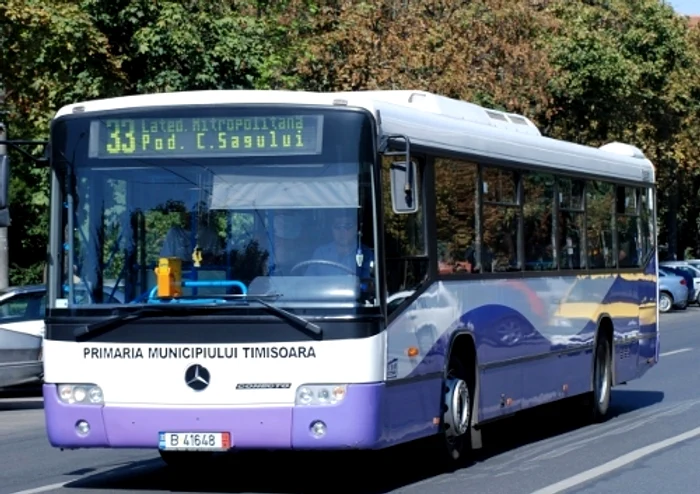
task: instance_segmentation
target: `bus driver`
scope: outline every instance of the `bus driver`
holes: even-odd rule
[[[319,246],[312,255],[313,260],[325,260],[338,263],[345,266],[351,271],[361,278],[370,278],[370,269],[374,262],[374,256],[372,250],[360,242],[356,214],[345,211],[331,213],[331,225],[333,240],[327,244]],[[306,275],[316,276],[339,275],[346,274],[343,270],[331,265],[313,264],[306,269]]]

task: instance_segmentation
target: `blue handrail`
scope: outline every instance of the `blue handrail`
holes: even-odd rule
[[[247,295],[247,287],[243,282],[235,280],[182,280],[182,286],[186,288],[191,287],[239,287],[243,295]],[[172,299],[171,302],[177,301],[181,303],[197,303],[210,302],[222,303],[226,301],[222,299],[208,299],[184,300]],[[157,285],[150,290],[148,297],[149,302],[157,300]]]
[[[196,280],[198,281],[190,280],[183,280],[182,285],[184,287],[239,287],[243,294],[247,294],[247,287],[243,282],[235,280]]]

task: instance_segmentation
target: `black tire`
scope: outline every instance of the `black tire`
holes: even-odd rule
[[[609,339],[603,335],[599,335],[596,345],[596,349],[594,354],[593,375],[593,390],[591,398],[591,416],[594,422],[598,422],[603,421],[609,410],[613,380],[613,364],[611,346]]]
[[[443,391],[442,395],[440,432],[434,439],[434,446],[436,450],[436,458],[441,469],[449,471],[454,471],[464,464],[471,454],[471,429],[473,413],[474,393],[474,386],[469,378],[469,374],[463,364],[457,359],[451,359],[443,381]]]

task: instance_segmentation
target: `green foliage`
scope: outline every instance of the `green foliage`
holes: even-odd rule
[[[46,139],[51,115],[62,105],[82,99],[116,95],[123,80],[118,58],[111,55],[107,39],[94,25],[89,15],[73,2],[61,2],[38,0],[10,0],[0,4],[0,40],[3,47],[0,79],[4,90],[10,138]],[[18,153],[13,153],[10,195],[13,225],[10,229],[11,282],[16,284],[40,281],[42,277],[48,229],[48,211],[49,173]]]
[[[232,7],[219,2],[191,2],[167,1],[155,2],[135,1],[116,3],[105,0],[84,0],[83,9],[94,16],[124,57],[124,69],[130,81],[126,91],[139,93],[207,89],[247,89],[255,87],[255,82],[266,70],[267,59],[273,52],[265,20],[250,14],[239,13]]]
[[[553,117],[549,120],[548,132],[554,136],[596,146],[615,140],[632,143],[641,148],[657,168],[657,180],[659,188],[659,222],[662,241],[671,240],[671,252],[680,252],[673,233],[679,230],[681,243],[698,243],[700,239],[694,220],[700,213],[697,201],[688,200],[698,194],[699,155],[689,136],[699,131],[697,116],[700,109],[700,71],[697,29],[690,31],[687,20],[675,14],[670,7],[655,0],[612,0],[605,2],[558,0],[550,4],[550,11],[558,20],[558,28],[548,36],[548,50],[557,75],[550,80],[549,86],[553,99]]]
[[[5,105],[11,138],[44,139],[48,136],[49,121],[59,107],[77,101],[137,93],[181,90],[261,88],[290,84],[291,76],[280,76],[280,65],[287,62],[280,47],[286,44],[287,32],[270,17],[261,14],[264,2],[191,2],[135,0],[84,0],[80,1],[32,0],[9,0],[0,5],[0,40],[3,46],[0,79],[5,92]],[[19,284],[42,280],[48,228],[49,173],[18,153],[12,153],[11,210],[13,224],[10,231],[11,283]],[[105,212],[107,224],[112,224],[119,213],[117,206]],[[119,232],[107,233],[107,244],[115,242]],[[113,269],[121,269],[117,262]]]
[[[608,0],[602,3],[580,0],[480,0],[453,2],[444,0],[380,1],[260,0],[6,0],[0,4],[0,75],[11,138],[46,139],[51,117],[60,106],[82,100],[138,93],[187,90],[276,88],[322,90],[418,88],[528,115],[550,135],[593,145],[618,140],[633,143],[642,149],[658,167],[661,243],[668,241],[674,253],[700,244],[700,153],[695,145],[700,126],[700,31],[658,0]],[[11,193],[13,225],[10,230],[11,282],[18,283],[41,281],[48,228],[49,173],[13,151]],[[104,210],[106,243],[114,245],[120,233],[111,227],[124,212],[117,199]],[[155,212],[146,219],[153,233],[148,245],[164,236],[171,222],[168,215]],[[438,191],[446,215],[451,215],[452,191]],[[445,249],[462,251],[472,239],[457,238]],[[401,239],[409,249],[412,239]]]

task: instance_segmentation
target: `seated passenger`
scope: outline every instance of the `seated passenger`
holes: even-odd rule
[[[336,213],[331,221],[333,241],[327,244],[319,246],[312,255],[312,260],[326,260],[338,263],[344,266],[361,278],[370,278],[370,268],[374,261],[373,251],[365,245],[360,245],[360,252],[361,258],[358,259],[358,233],[356,215],[348,213]],[[349,274],[344,270],[330,265],[312,264],[306,269],[306,274],[311,276],[328,275],[338,275]]]

